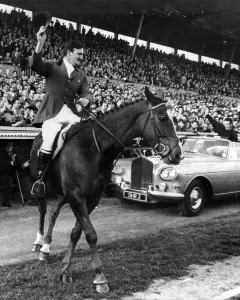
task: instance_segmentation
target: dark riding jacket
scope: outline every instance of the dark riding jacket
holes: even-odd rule
[[[42,61],[42,52],[33,54],[32,70],[42,76],[46,77],[46,95],[39,108],[34,120],[33,125],[38,125],[51,118],[53,118],[59,113],[65,103],[73,112],[73,113],[78,114],[74,101],[75,97],[86,98],[92,103],[93,97],[89,91],[88,86],[88,82],[86,74],[81,70],[74,70],[69,79],[66,67],[63,61],[60,66],[57,62],[48,60],[49,61]]]

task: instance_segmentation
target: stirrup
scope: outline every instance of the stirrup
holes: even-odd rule
[[[39,180],[37,180],[33,185],[31,190],[31,194],[37,196],[41,197],[45,195],[45,183],[43,181]]]

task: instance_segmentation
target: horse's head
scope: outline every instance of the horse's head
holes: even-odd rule
[[[150,146],[155,147],[157,151],[161,154],[164,162],[168,164],[179,164],[182,157],[182,152],[180,144],[179,139],[176,134],[171,116],[168,114],[166,102],[164,99],[162,90],[159,90],[157,96],[154,96],[146,86],[145,89],[145,93],[147,100],[148,107],[148,111],[142,114],[139,118],[137,122],[136,126],[138,126],[138,132],[140,131],[141,136],[147,141]]]

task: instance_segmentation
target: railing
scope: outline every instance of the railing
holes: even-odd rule
[[[8,126],[10,127],[4,126],[2,127],[0,127],[0,140],[7,139],[16,139],[20,140],[20,139],[24,140],[29,139],[35,139],[35,138],[41,131],[41,129],[40,128],[28,127],[14,127]]]
[[[5,139],[13,139],[24,140],[29,139],[27,140],[35,139],[36,136],[41,132],[41,128],[29,127],[11,127],[3,126],[5,127],[0,127],[0,140]],[[211,137],[218,136],[218,134],[213,132],[214,133],[199,132],[193,133],[195,132],[177,132],[178,137],[191,136],[197,136],[195,135],[202,136],[207,136]],[[240,132],[238,135],[238,139],[240,142]]]

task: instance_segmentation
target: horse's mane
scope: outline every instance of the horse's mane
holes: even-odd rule
[[[130,106],[132,106],[140,102],[142,102],[146,99],[139,99],[135,100],[129,103],[127,102],[123,104],[121,104],[118,108],[118,106],[110,110],[103,113],[104,112],[99,111],[97,112],[96,117],[97,119],[102,120],[106,117],[113,114],[114,113],[118,113],[126,108]],[[88,119],[84,121],[86,122],[90,121],[88,120]]]
[[[124,111],[124,110],[130,106],[133,106],[140,103],[140,102],[147,101],[144,99],[138,99],[129,103],[125,103],[120,105],[120,106],[105,112],[97,112],[97,114],[95,114],[96,118],[97,119],[102,122],[107,118],[111,117],[112,118],[116,115],[114,114],[119,114]],[[89,118],[84,120],[79,124],[79,123],[74,124],[68,131],[67,134],[67,138],[69,138],[76,133],[77,133],[82,126],[88,126],[91,124],[92,120],[93,119]]]

